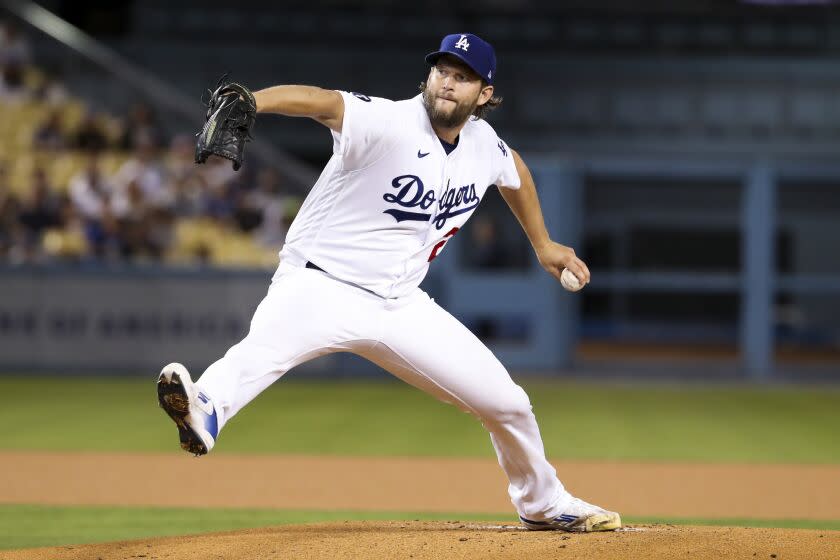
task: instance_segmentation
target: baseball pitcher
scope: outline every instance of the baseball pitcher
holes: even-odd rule
[[[620,516],[575,498],[564,488],[547,458],[529,398],[481,341],[418,287],[431,264],[476,209],[489,187],[497,187],[524,229],[543,268],[559,280],[566,268],[584,285],[591,273],[572,249],[552,241],[546,231],[532,176],[519,154],[502,141],[483,117],[502,101],[494,93],[496,58],[492,46],[477,36],[465,33],[444,36],[439,49],[424,58],[431,68],[418,96],[398,101],[298,85],[280,85],[252,93],[240,84],[223,84],[212,94],[206,124],[198,138],[196,161],[218,153],[240,166],[255,114],[268,113],[311,118],[331,130],[333,154],[294,220],[280,254],[280,263],[266,295],[255,312],[247,336],[211,365],[195,384],[184,366],[175,362],[164,367],[157,381],[159,404],[177,425],[182,448],[199,456],[211,451],[224,425],[260,393],[297,365],[330,352],[348,351],[364,357],[408,383],[477,417],[488,430],[500,464],[509,479],[509,496],[525,527],[536,530],[600,531],[620,528]]]

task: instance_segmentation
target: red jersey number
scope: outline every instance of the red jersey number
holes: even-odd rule
[[[435,245],[427,261],[430,262],[437,257],[439,253],[447,242],[453,236],[459,231],[459,227],[454,227],[446,234],[442,240]]]

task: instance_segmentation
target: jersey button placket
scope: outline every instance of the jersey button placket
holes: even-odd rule
[[[445,193],[450,180],[449,173],[449,169],[452,165],[456,157],[455,153],[456,149],[445,155],[441,183],[438,187],[436,194],[435,212],[430,223],[433,242],[438,242],[437,235],[443,235],[443,227],[439,231],[434,224],[436,214],[441,211],[441,202]]]

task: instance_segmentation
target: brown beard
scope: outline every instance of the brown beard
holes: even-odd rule
[[[454,128],[463,124],[472,115],[476,108],[478,103],[478,96],[470,103],[462,102],[458,102],[454,110],[448,116],[436,109],[434,101],[437,97],[426,87],[422,93],[423,103],[431,123],[435,126],[443,128]]]

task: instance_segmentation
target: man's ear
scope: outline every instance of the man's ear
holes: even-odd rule
[[[494,92],[494,88],[492,85],[487,85],[481,90],[478,101],[478,105],[483,105],[492,98]]]

